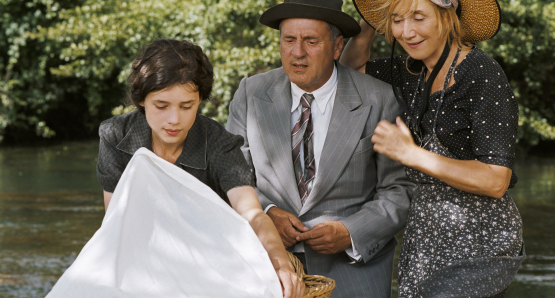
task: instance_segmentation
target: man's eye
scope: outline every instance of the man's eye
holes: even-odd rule
[[[191,109],[193,107],[191,106],[182,106],[182,109],[187,110]]]
[[[166,108],[168,106],[161,106],[155,105],[157,109],[158,109],[162,110]]]

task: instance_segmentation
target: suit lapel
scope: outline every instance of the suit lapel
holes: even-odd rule
[[[337,63],[338,73],[338,82],[335,101],[326,138],[321,155],[312,192],[311,192],[301,210],[300,215],[304,214],[326,195],[335,183],[344,170],[351,157],[363,131],[368,116],[371,109],[371,105],[362,106],[362,100],[349,71],[345,66]]]
[[[276,174],[278,180],[281,184],[280,188],[285,189],[290,199],[283,198],[283,200],[291,206],[293,210],[300,211],[302,205],[298,191],[293,167],[291,141],[291,110],[292,100],[291,96],[290,81],[284,73],[268,90],[266,94],[262,95],[255,100],[256,118],[260,129],[262,142],[267,156]]]

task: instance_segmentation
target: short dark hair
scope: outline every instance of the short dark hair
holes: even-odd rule
[[[336,26],[332,24],[327,22],[328,28],[330,32],[330,38],[332,42],[336,42],[335,41],[339,36],[343,36],[343,35],[339,28]]]
[[[159,39],[144,47],[132,64],[131,69],[131,73],[128,79],[129,90],[128,95],[130,100],[140,111],[144,113],[144,108],[140,105],[149,93],[166,89],[178,84],[192,84],[198,92],[201,100],[205,100],[209,98],[213,85],[213,68],[209,60],[200,47],[185,40]]]

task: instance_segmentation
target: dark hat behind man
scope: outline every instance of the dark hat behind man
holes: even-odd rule
[[[298,18],[322,20],[334,25],[339,28],[343,36],[347,38],[357,35],[361,29],[357,21],[341,10],[343,2],[342,0],[284,0],[284,2],[274,6],[265,11],[261,16],[259,20],[260,23],[274,29],[279,29],[280,22],[285,19]]]

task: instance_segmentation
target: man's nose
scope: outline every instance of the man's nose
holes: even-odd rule
[[[302,42],[296,42],[293,46],[292,51],[292,55],[298,58],[304,57],[306,53],[304,46]]]

